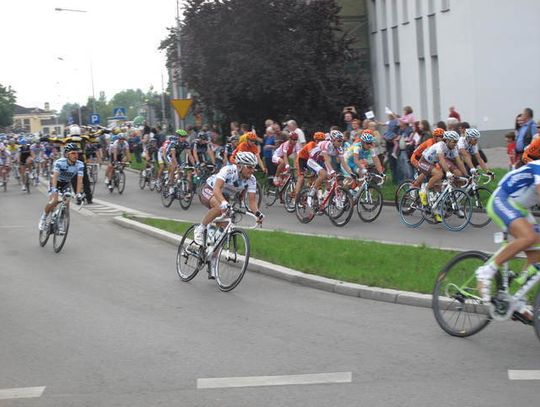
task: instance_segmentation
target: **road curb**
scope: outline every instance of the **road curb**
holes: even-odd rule
[[[431,308],[432,299],[431,295],[374,287],[353,283],[345,282],[324,277],[309,274],[257,259],[250,258],[249,265],[250,271],[285,280],[289,282],[343,295],[358,297],[365,299],[421,307]],[[139,232],[153,237],[174,245],[179,245],[181,238],[179,235],[162,230],[121,216],[113,217],[113,222],[119,226]]]

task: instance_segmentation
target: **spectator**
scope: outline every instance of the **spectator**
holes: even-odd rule
[[[289,133],[294,132],[298,135],[298,143],[303,146],[306,142],[306,138],[304,132],[298,126],[296,121],[294,120],[290,120],[286,122],[286,126]]]
[[[515,149],[515,136],[514,132],[510,132],[506,133],[505,138],[507,145],[508,167],[509,171],[515,169],[515,166],[517,162],[517,155]]]
[[[240,136],[240,129],[239,124],[237,121],[233,121],[231,122],[230,123],[230,137]]]
[[[381,164],[384,168],[385,145],[384,140],[380,133],[377,129],[377,125],[376,121],[370,120],[368,124],[368,129],[371,130],[373,137],[374,135],[375,141],[372,149],[378,157]]]
[[[444,129],[442,130],[447,131],[447,127],[445,122],[444,121],[440,121],[438,122],[436,127],[439,128]]]
[[[413,130],[406,121],[400,121],[399,130],[399,139],[397,143],[398,149],[396,167],[396,183],[398,184],[407,179],[411,179],[413,175],[412,168],[409,161],[408,148],[412,144],[413,136]]]
[[[537,124],[537,129],[536,133],[533,137],[533,140],[539,138],[540,136],[540,132],[539,134],[540,128],[540,119],[538,122],[537,120],[536,126]]]
[[[537,127],[535,122],[533,119],[533,110],[530,108],[525,108],[521,115],[521,119],[523,123],[519,129],[516,138],[516,151],[519,160],[516,167],[522,166],[521,155],[523,154],[523,150],[531,143],[533,137],[537,132]]]
[[[450,106],[449,109],[449,115],[448,117],[454,118],[459,122],[461,122],[461,118],[459,113],[455,110],[455,106]]]
[[[515,121],[515,132],[516,138],[519,130],[519,129],[523,124],[522,114],[521,113],[517,115]]]
[[[353,140],[354,140],[360,136],[362,132],[361,123],[360,119],[356,119],[353,119],[352,124],[351,122],[352,128],[350,131],[350,139]]]
[[[423,143],[423,142],[432,137],[431,132],[430,125],[428,121],[426,120],[421,120],[419,124],[419,131],[420,139],[419,144]]]
[[[387,130],[383,133],[383,137],[385,141],[387,154],[387,161],[389,164],[392,175],[392,180],[394,184],[397,184],[397,159],[391,155],[394,145],[397,141],[399,130],[399,120],[394,113],[391,113],[387,116],[389,120],[385,123],[379,123],[387,126]]]
[[[416,120],[414,116],[412,107],[410,106],[405,106],[403,109],[403,115],[400,119],[400,121],[412,126]]]
[[[458,132],[459,130],[458,128],[460,123],[456,118],[450,117],[448,118],[447,119],[447,130],[450,131],[454,131]]]
[[[272,156],[277,144],[276,138],[276,134],[271,124],[266,129],[263,142],[263,148],[262,153],[265,164],[268,171],[268,176],[269,182],[273,182],[273,178],[275,174],[276,170],[276,165],[272,161]]]
[[[352,129],[352,122],[355,118],[352,111],[346,111],[343,116],[343,126],[346,132],[347,131],[351,131]]]

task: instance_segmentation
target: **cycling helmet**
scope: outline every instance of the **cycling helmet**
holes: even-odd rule
[[[6,148],[3,142],[2,144],[0,141],[0,151],[6,150],[4,149]]]
[[[246,140],[251,141],[257,141],[257,137],[253,132],[249,132],[245,134],[246,138]]]
[[[118,135],[113,135],[111,138],[111,142],[112,142],[114,143],[117,139],[118,141]]]
[[[80,136],[81,134],[81,128],[77,125],[73,125],[69,127],[69,135],[72,136]]]
[[[235,158],[235,160],[236,164],[249,166],[254,167],[258,164],[258,162],[257,158],[254,153],[248,152],[238,152]]]
[[[336,141],[343,140],[344,138],[344,134],[337,130],[332,130],[330,133],[330,140],[332,141]]]
[[[187,132],[183,129],[178,129],[177,131],[176,129],[176,134],[181,137],[186,137],[188,136]]]
[[[325,133],[321,132],[317,132],[313,135],[313,139],[316,141],[324,141],[326,137]]]
[[[74,143],[69,143],[65,146],[64,151],[64,153],[67,154],[71,152],[78,152],[79,150],[78,146]]]
[[[465,131],[467,138],[472,139],[479,139],[481,135],[480,136],[480,132],[477,129],[473,128],[469,128],[465,130]]]
[[[20,139],[19,137],[18,144],[22,146],[27,144],[27,143],[26,139],[25,139],[21,137]]]
[[[444,129],[440,128],[435,128],[432,133],[433,137],[443,137],[444,133]]]
[[[368,134],[372,135],[373,133],[373,131],[369,129],[366,129],[362,131],[362,134]]]
[[[290,140],[294,140],[294,141],[298,140],[299,137],[297,133],[293,131],[289,134],[289,138]]]
[[[453,131],[445,131],[443,137],[444,140],[458,141],[459,139],[459,135],[457,132]]]
[[[360,139],[363,143],[372,144],[375,140],[374,136],[372,134],[365,132],[364,131],[360,137]]]

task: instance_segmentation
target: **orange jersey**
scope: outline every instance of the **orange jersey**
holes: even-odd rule
[[[235,163],[235,157],[238,152],[249,152],[254,153],[257,157],[259,154],[259,147],[255,144],[251,145],[246,141],[238,144],[237,148],[235,149],[231,155],[230,159],[230,163]]]
[[[421,157],[422,153],[428,148],[435,144],[435,138],[433,137],[425,141],[416,148],[413,153],[411,157],[411,164],[416,168],[418,165],[418,161]]]
[[[309,158],[310,151],[318,144],[316,141],[310,141],[299,151],[297,155],[298,159],[301,159],[308,160]]]
[[[523,153],[522,160],[524,163],[528,163],[532,161],[540,159],[540,138],[537,138],[532,141],[525,149]]]

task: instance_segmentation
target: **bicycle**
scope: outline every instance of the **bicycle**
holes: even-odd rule
[[[491,258],[488,254],[478,251],[467,251],[455,256],[443,269],[438,275],[433,291],[432,306],[435,318],[440,327],[450,335],[460,337],[468,337],[481,331],[493,320],[497,321],[516,320],[528,325],[533,325],[537,336],[540,340],[540,271],[532,275],[527,275],[524,283],[519,283],[517,274],[510,270],[510,261],[503,264],[501,268],[493,278],[494,286],[491,301],[487,304],[483,303],[481,295],[478,291],[475,270]],[[528,300],[534,297],[533,318],[532,322],[517,311],[528,302]],[[501,250],[508,242],[508,234],[504,232],[495,233],[497,243],[502,243]]]
[[[88,163],[86,164],[88,172],[88,175],[91,186],[92,194],[94,194],[96,185],[98,182],[98,165],[99,164],[91,162],[93,163]]]
[[[287,212],[291,213],[295,211],[294,192],[295,191],[296,177],[294,172],[295,168],[289,167],[279,176],[280,180],[280,186],[276,186],[273,182],[273,180],[269,180],[263,189],[263,193],[266,207],[272,206],[279,197],[280,203],[283,203]]]
[[[58,191],[58,195],[59,201],[54,210],[49,213],[47,220],[47,226],[45,230],[39,230],[39,242],[41,247],[44,247],[48,241],[50,235],[53,234],[53,248],[55,253],[59,253],[62,249],[66,241],[69,229],[70,219],[69,208],[69,204],[72,194],[70,188],[63,191]]]
[[[353,195],[357,213],[361,220],[365,222],[372,222],[378,218],[382,210],[383,202],[383,195],[380,186],[385,182],[385,176],[369,172],[357,181],[353,181],[353,184],[350,190]]]
[[[345,178],[340,174],[334,174],[328,181],[332,183],[330,187],[320,198],[317,193],[314,197],[310,195],[310,189],[305,188],[300,192],[295,205],[297,219],[302,223],[310,223],[316,215],[327,214],[333,224],[340,227],[346,225],[352,216],[354,205],[354,200],[351,193],[343,188],[339,183]]]
[[[150,161],[143,170],[141,170],[139,174],[139,186],[142,191],[148,183],[148,185],[151,192],[155,187],[155,181],[157,172],[155,166]]]
[[[169,181],[167,175],[164,180],[164,186],[161,193],[162,204],[166,207],[170,207],[174,199],[178,199],[180,206],[185,210],[189,209],[193,199],[193,195],[187,173],[195,168],[191,166],[183,165],[175,170],[173,177],[174,179],[172,186],[168,186]]]
[[[470,222],[471,226],[478,228],[486,226],[491,222],[491,218],[487,214],[486,210],[487,208],[487,204],[492,193],[493,192],[484,186],[490,183],[495,177],[493,173],[486,173],[486,174],[477,172],[477,173],[471,176],[471,180],[469,184],[465,189],[471,199],[472,211]],[[486,182],[480,182],[482,178],[486,178]]]
[[[466,227],[470,220],[472,213],[472,206],[470,196],[463,188],[467,188],[471,179],[464,177],[455,177],[455,180],[464,183],[462,188],[455,187],[450,180],[444,180],[442,184],[442,192],[432,193],[431,192],[427,206],[422,204],[420,198],[420,189],[415,187],[411,188],[402,196],[399,207],[399,213],[401,221],[408,227],[418,227],[425,221],[432,224],[440,223],[437,219],[437,214],[441,218],[440,220],[447,229],[451,231],[459,231]]]
[[[120,195],[122,194],[125,188],[125,177],[124,168],[129,164],[126,162],[118,162],[118,161],[114,163],[112,178],[108,186],[109,192],[112,193],[115,187]]]
[[[199,271],[206,267],[210,278],[214,276],[219,289],[225,292],[231,291],[240,283],[248,267],[250,256],[250,245],[249,238],[245,231],[235,226],[241,221],[243,216],[247,215],[257,221],[249,230],[261,226],[254,214],[243,210],[229,207],[226,213],[212,222],[206,229],[204,233],[204,245],[196,244],[194,238],[194,232],[197,224],[190,226],[184,234],[178,247],[176,259],[176,270],[179,277],[182,281],[187,282],[193,279]]]

